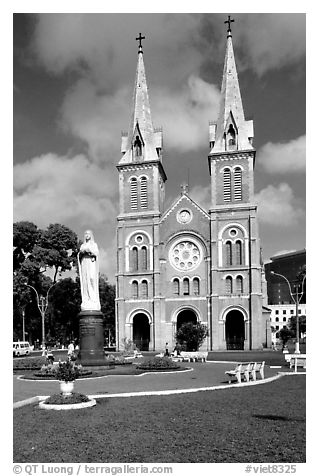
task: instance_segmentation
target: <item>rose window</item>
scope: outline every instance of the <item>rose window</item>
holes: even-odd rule
[[[185,241],[177,244],[171,249],[170,256],[170,261],[173,266],[178,269],[187,271],[193,269],[199,264],[200,260],[200,251],[198,247],[194,242]]]

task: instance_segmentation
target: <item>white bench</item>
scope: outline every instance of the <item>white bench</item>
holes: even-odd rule
[[[174,356],[173,359],[177,358],[176,359],[180,358],[183,360],[181,361],[193,362],[197,362],[201,361],[202,362],[206,362],[207,358],[208,352],[186,352],[182,351],[180,355],[181,356]]]
[[[293,354],[295,355],[291,355],[290,364],[290,369],[294,368],[294,371],[297,372],[297,367],[303,367],[303,369],[306,369],[306,355],[304,354]]]
[[[232,379],[236,378],[238,383],[242,383],[241,382],[242,375],[245,378],[246,382],[249,382],[251,376],[254,381],[258,380],[257,379],[257,374],[260,374],[261,379],[264,379],[264,369],[265,362],[254,362],[238,363],[235,368],[235,369],[224,372],[228,377],[228,382],[231,383]]]
[[[264,371],[265,361],[261,361],[263,362],[255,362],[253,363],[253,367],[251,373],[253,380],[257,380],[257,373],[259,373],[262,380],[263,378],[264,380]]]

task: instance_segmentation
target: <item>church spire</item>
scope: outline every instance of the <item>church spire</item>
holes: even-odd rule
[[[138,57],[133,96],[131,119],[128,134],[122,135],[122,153],[124,154],[120,162],[158,160],[161,147],[161,133],[154,131],[152,120],[145,70],[142,45],[142,40],[146,38],[140,34],[135,40],[139,41]]]
[[[245,150],[252,149],[253,128],[252,121],[245,120],[238,78],[232,41],[231,22],[235,21],[228,16],[228,20],[223,23],[228,23],[227,36],[227,41],[225,58],[222,82],[220,107],[217,124],[211,124],[210,130],[212,153],[234,150]]]

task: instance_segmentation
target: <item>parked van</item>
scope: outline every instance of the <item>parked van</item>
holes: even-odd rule
[[[17,341],[19,342],[13,342],[13,356],[16,356],[27,355],[31,354],[32,349],[31,348],[29,342]]]

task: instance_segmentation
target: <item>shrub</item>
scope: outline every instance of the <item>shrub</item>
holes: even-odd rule
[[[61,393],[59,394],[55,394],[51,396],[44,401],[45,404],[54,404],[58,405],[65,404],[73,404],[87,402],[91,400],[86,396],[86,395],[74,392],[70,395],[65,395],[64,397]]]
[[[206,325],[199,323],[195,324],[191,322],[183,323],[178,330],[175,335],[176,340],[181,344],[186,344],[186,351],[197,351],[202,344],[204,340],[208,335],[208,330]]]
[[[179,369],[180,367],[179,365],[174,362],[169,358],[165,357],[154,357],[154,358],[146,360],[136,365],[137,370],[138,369],[145,370],[162,370]]]
[[[44,365],[48,362],[47,361],[45,357],[30,357],[26,358],[21,358],[17,360],[13,360],[13,370],[37,370],[41,369],[43,365]]]

